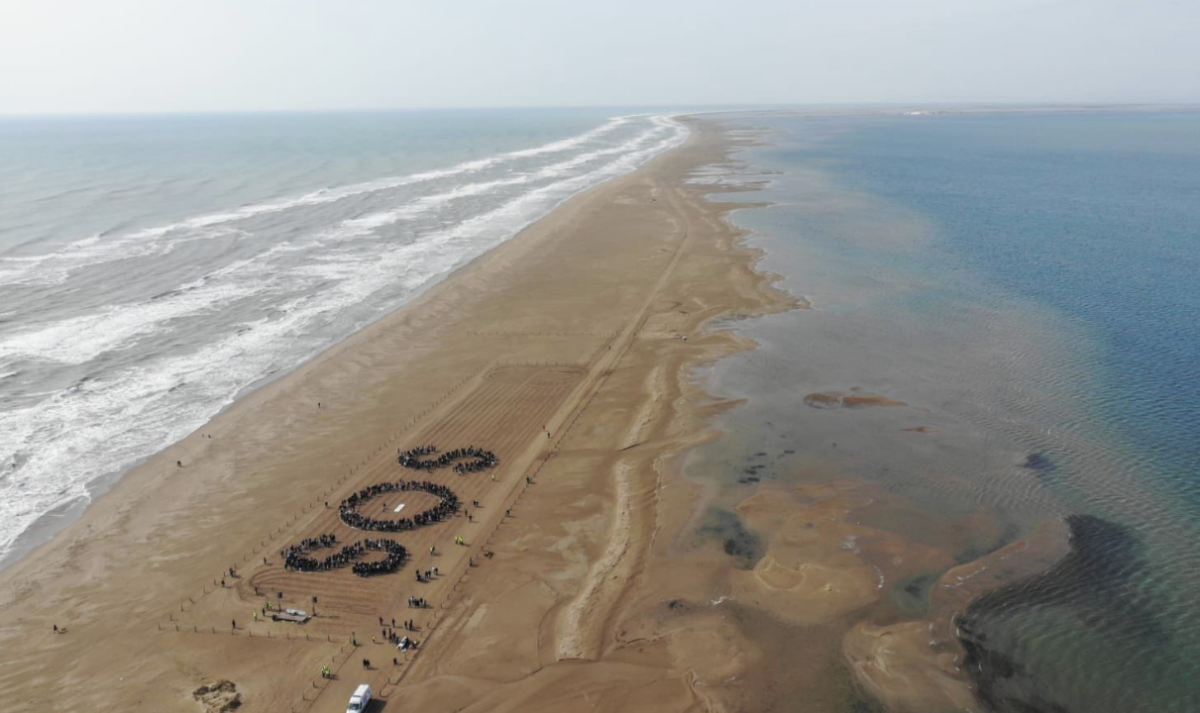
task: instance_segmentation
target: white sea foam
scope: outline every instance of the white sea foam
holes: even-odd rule
[[[260,287],[221,284],[179,292],[170,298],[131,305],[107,307],[98,314],[83,315],[59,321],[35,330],[0,339],[0,359],[28,358],[52,360],[68,364],[82,364],[107,351],[131,345],[136,337],[151,332],[163,322],[211,309],[222,303],[257,293]]]
[[[256,277],[255,285],[221,283],[185,285],[171,297],[136,304],[108,306],[97,314],[82,315],[0,339],[0,359],[21,357],[52,360],[73,364],[82,364],[109,350],[130,346],[134,337],[153,332],[162,322],[196,314],[263,291],[267,288],[257,279],[270,273],[270,257],[285,251],[279,245],[253,260],[244,260],[210,274],[209,278]],[[662,128],[657,128],[639,134],[617,146],[583,153],[573,158],[512,178],[467,184],[442,193],[425,196],[399,208],[343,221],[335,232],[339,238],[364,235],[378,228],[433,211],[451,201],[486,193],[497,188],[545,180],[566,174],[573,168],[616,154],[622,154],[642,149],[650,140],[662,136]],[[319,277],[323,279],[347,279],[360,269],[359,261],[320,259],[318,264],[307,263],[291,270],[292,275]]]
[[[431,212],[451,201],[483,194],[498,188],[537,182],[567,174],[570,170],[604,157],[634,151],[664,132],[661,128],[641,133],[618,146],[586,152],[565,161],[540,168],[529,173],[523,173],[511,178],[465,184],[445,192],[422,197],[408,204],[397,208],[343,221],[335,234],[339,237],[356,237],[385,226]]]
[[[630,120],[625,117],[615,117],[597,128],[577,136],[529,149],[519,150],[461,163],[447,168],[431,170],[405,176],[384,178],[341,187],[319,189],[299,196],[245,205],[233,210],[192,217],[175,223],[144,229],[109,239],[94,235],[73,242],[48,254],[31,256],[0,256],[0,283],[15,283],[60,284],[74,270],[104,262],[129,258],[131,249],[142,255],[165,247],[156,240],[173,233],[184,233],[194,236],[202,229],[272,213],[337,202],[348,198],[475,172],[513,160],[561,152],[593,141],[621,127]]]
[[[45,256],[0,260],[0,281],[21,281],[8,272],[17,264],[70,285],[74,269],[111,260],[174,260],[188,265],[197,253],[188,248],[219,237],[238,257],[198,255],[222,261],[203,275],[166,293],[0,333],[0,360],[32,359],[84,368],[94,376],[37,399],[25,394],[19,408],[0,408],[0,554],[39,516],[60,505],[88,497],[87,484],[104,474],[118,472],[195,430],[238,395],[266,377],[292,367],[364,323],[370,321],[469,260],[505,240],[579,191],[624,173],[684,139],[686,128],[667,117],[618,118],[573,138],[445,169],[438,178],[463,176],[466,183],[420,190],[398,205],[379,204],[389,198],[383,183],[358,184],[271,204],[244,207],[122,237],[92,236]],[[252,229],[229,226],[243,217],[327,205],[328,212],[305,212],[300,227],[289,225],[284,240],[264,239]],[[145,353],[134,365],[112,366],[104,355],[131,347],[151,335],[183,345]],[[196,335],[185,329],[189,317],[217,318],[248,302],[218,331]],[[363,202],[364,213],[350,219],[337,203],[350,195]],[[432,184],[428,173],[392,179],[386,186]],[[499,175],[481,173],[491,168],[504,168]]]

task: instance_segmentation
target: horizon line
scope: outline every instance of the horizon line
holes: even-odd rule
[[[212,109],[48,112],[0,112],[0,119],[59,118],[89,118],[251,115],[342,114],[358,114],[420,112],[556,110],[649,109],[681,115],[711,111],[811,109],[900,108],[983,109],[987,108],[1028,109],[1115,109],[1127,108],[1200,109],[1200,101],[1173,102],[1127,101],[885,101],[876,102],[849,102],[695,104],[597,104],[581,105],[451,106],[377,107],[263,109]]]

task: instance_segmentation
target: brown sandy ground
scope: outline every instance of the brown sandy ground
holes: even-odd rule
[[[690,699],[688,676],[666,664],[658,668],[616,661],[579,669],[609,646],[609,622],[656,531],[654,462],[667,450],[693,442],[709,406],[700,395],[682,396],[681,368],[746,346],[729,334],[695,335],[698,325],[718,315],[755,313],[784,299],[763,297],[763,278],[713,206],[680,180],[696,166],[722,157],[720,137],[703,129],[683,149],[658,158],[644,169],[579,196],[508,243],[482,257],[410,305],[231,407],[204,428],[130,473],[67,530],[0,574],[0,707],[4,710],[189,710],[202,706],[190,695],[199,685],[234,681],[246,710],[342,710],[355,683],[371,682],[389,708],[394,700],[451,710],[457,700],[478,701],[504,677],[542,701],[634,696],[652,705]],[[438,473],[466,502],[484,501],[469,523],[463,518],[393,537],[415,554],[402,573],[367,580],[346,572],[303,574],[283,571],[278,551],[306,536],[329,531],[350,542],[357,535],[336,521],[336,502],[366,484],[415,475],[395,465],[395,449],[429,442],[446,449],[471,444],[493,449],[502,461],[494,475]],[[417,619],[422,653],[394,667],[395,649],[378,643],[380,618]],[[302,626],[251,619],[265,603],[256,586],[276,605],[318,610],[317,618]],[[477,605],[476,582],[494,574],[516,579],[531,569],[538,574],[514,589],[496,584]],[[411,572],[438,566],[435,582],[417,585]],[[436,605],[427,611],[406,608],[409,595],[423,596]],[[318,673],[328,663],[337,677],[327,682]]]
[[[682,181],[697,167],[726,159],[730,143],[715,124],[695,122],[692,139],[633,174],[591,190],[460,271],[410,305],[238,403],[201,430],[127,475],[75,524],[0,576],[0,711],[205,710],[211,703],[192,697],[198,686],[232,680],[247,711],[342,711],[355,684],[369,681],[379,697],[376,711],[535,711],[844,710],[873,696],[899,710],[971,700],[970,690],[954,666],[951,614],[989,581],[978,566],[1005,577],[1054,555],[1020,561],[1020,545],[965,567],[952,567],[960,548],[989,551],[1000,537],[994,516],[938,519],[873,487],[841,480],[793,489],[766,489],[738,505],[737,512],[764,541],[764,555],[748,567],[696,532],[695,520],[714,493],[679,475],[685,449],[720,435],[705,428],[709,416],[732,405],[709,398],[691,377],[692,368],[753,345],[728,331],[701,331],[716,317],[743,316],[804,305],[773,290],[721,216],[734,206],[702,199],[714,190]],[[473,516],[391,536],[414,555],[401,573],[362,580],[345,571],[316,574],[285,572],[278,552],[303,538],[330,531],[346,542],[361,537],[336,520],[336,503],[366,484],[413,477],[450,483]],[[396,449],[425,444],[489,447],[501,460],[495,472],[415,474],[395,464]],[[929,610],[917,617],[899,610],[891,595],[897,583],[921,576],[936,578]],[[380,640],[379,619],[416,620],[420,654],[404,656]],[[318,616],[303,626],[251,620],[266,602],[311,610]],[[393,494],[382,501],[419,511],[434,501],[423,494]],[[413,571],[438,567],[440,574],[427,584],[414,582]],[[409,609],[408,596],[426,597],[431,609]],[[331,665],[333,680],[320,678],[320,666]]]

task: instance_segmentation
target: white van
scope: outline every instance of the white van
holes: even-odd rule
[[[368,684],[361,684],[356,689],[349,702],[346,713],[362,713],[368,706],[372,696],[372,690]]]

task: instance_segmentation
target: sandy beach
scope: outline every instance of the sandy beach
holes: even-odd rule
[[[691,655],[730,666],[728,653],[701,641],[631,645],[622,612],[636,605],[657,534],[686,520],[696,493],[677,480],[673,456],[705,437],[704,414],[720,407],[692,385],[686,369],[747,346],[729,333],[700,333],[701,325],[717,316],[752,314],[788,305],[752,267],[753,257],[719,216],[728,206],[707,202],[683,180],[695,167],[722,159],[729,146],[713,128],[698,126],[686,147],[657,158],[641,170],[583,194],[402,309],[236,404],[198,432],[123,477],[73,525],[0,574],[0,684],[5,710],[186,710],[220,702],[193,699],[194,689],[221,680],[232,681],[248,710],[342,710],[355,684],[369,681],[387,705],[489,710],[510,706],[611,708],[688,707],[707,695],[698,688]],[[493,450],[501,460],[494,474],[442,475],[473,514],[394,537],[413,555],[401,573],[365,579],[343,571],[317,574],[286,572],[279,551],[307,537],[330,531],[351,542],[356,534],[337,521],[336,503],[365,485],[414,475],[396,465],[396,450],[430,442],[446,449],[472,444]],[[379,619],[415,619],[421,654],[404,656],[380,640]],[[267,602],[317,612],[306,626],[251,619]],[[712,644],[733,634],[726,624],[688,633]],[[415,583],[413,570],[439,570],[431,583]],[[408,609],[410,595],[428,600],[428,609]],[[332,666],[333,681],[320,677],[321,665]]]
[[[0,712],[402,713],[1200,713],[1200,300],[1200,89],[1188,70],[1199,3],[769,3],[750,9],[691,3],[529,5],[368,2],[354,3],[13,3],[0,16],[0,97]]]
[[[737,405],[706,394],[697,369],[755,345],[722,321],[809,306],[776,288],[723,216],[740,204],[719,202],[724,187],[688,182],[701,167],[727,163],[740,142],[716,121],[689,119],[689,141],[628,175],[585,192],[401,309],[239,402],[188,438],[128,474],[63,532],[0,574],[0,694],[4,710],[203,710],[341,711],[358,683],[371,683],[379,710],[533,711],[842,710],[955,711],[975,705],[954,616],[987,591],[1048,568],[1067,553],[1066,527],[1052,522],[1025,540],[1011,542],[990,510],[946,518],[846,474],[809,473],[801,485],[764,483],[722,524],[698,526],[713,495],[702,482],[683,477],[684,457],[692,447],[719,438],[710,417]],[[463,506],[452,519],[400,533],[358,533],[339,521],[338,503],[364,487],[403,478],[447,483]],[[316,573],[285,569],[283,549],[327,533],[341,545],[381,535],[406,547],[410,559],[398,573],[363,578],[345,569]],[[476,473],[410,471],[397,464],[397,452],[422,445],[487,448],[500,458],[497,468]],[[909,407],[881,393],[833,391],[811,394],[796,408],[884,411]],[[409,491],[367,500],[373,513],[420,512],[438,503],[431,494]],[[304,624],[269,620],[282,607],[316,614]],[[395,632],[419,641],[418,652],[402,652],[386,640]]]

